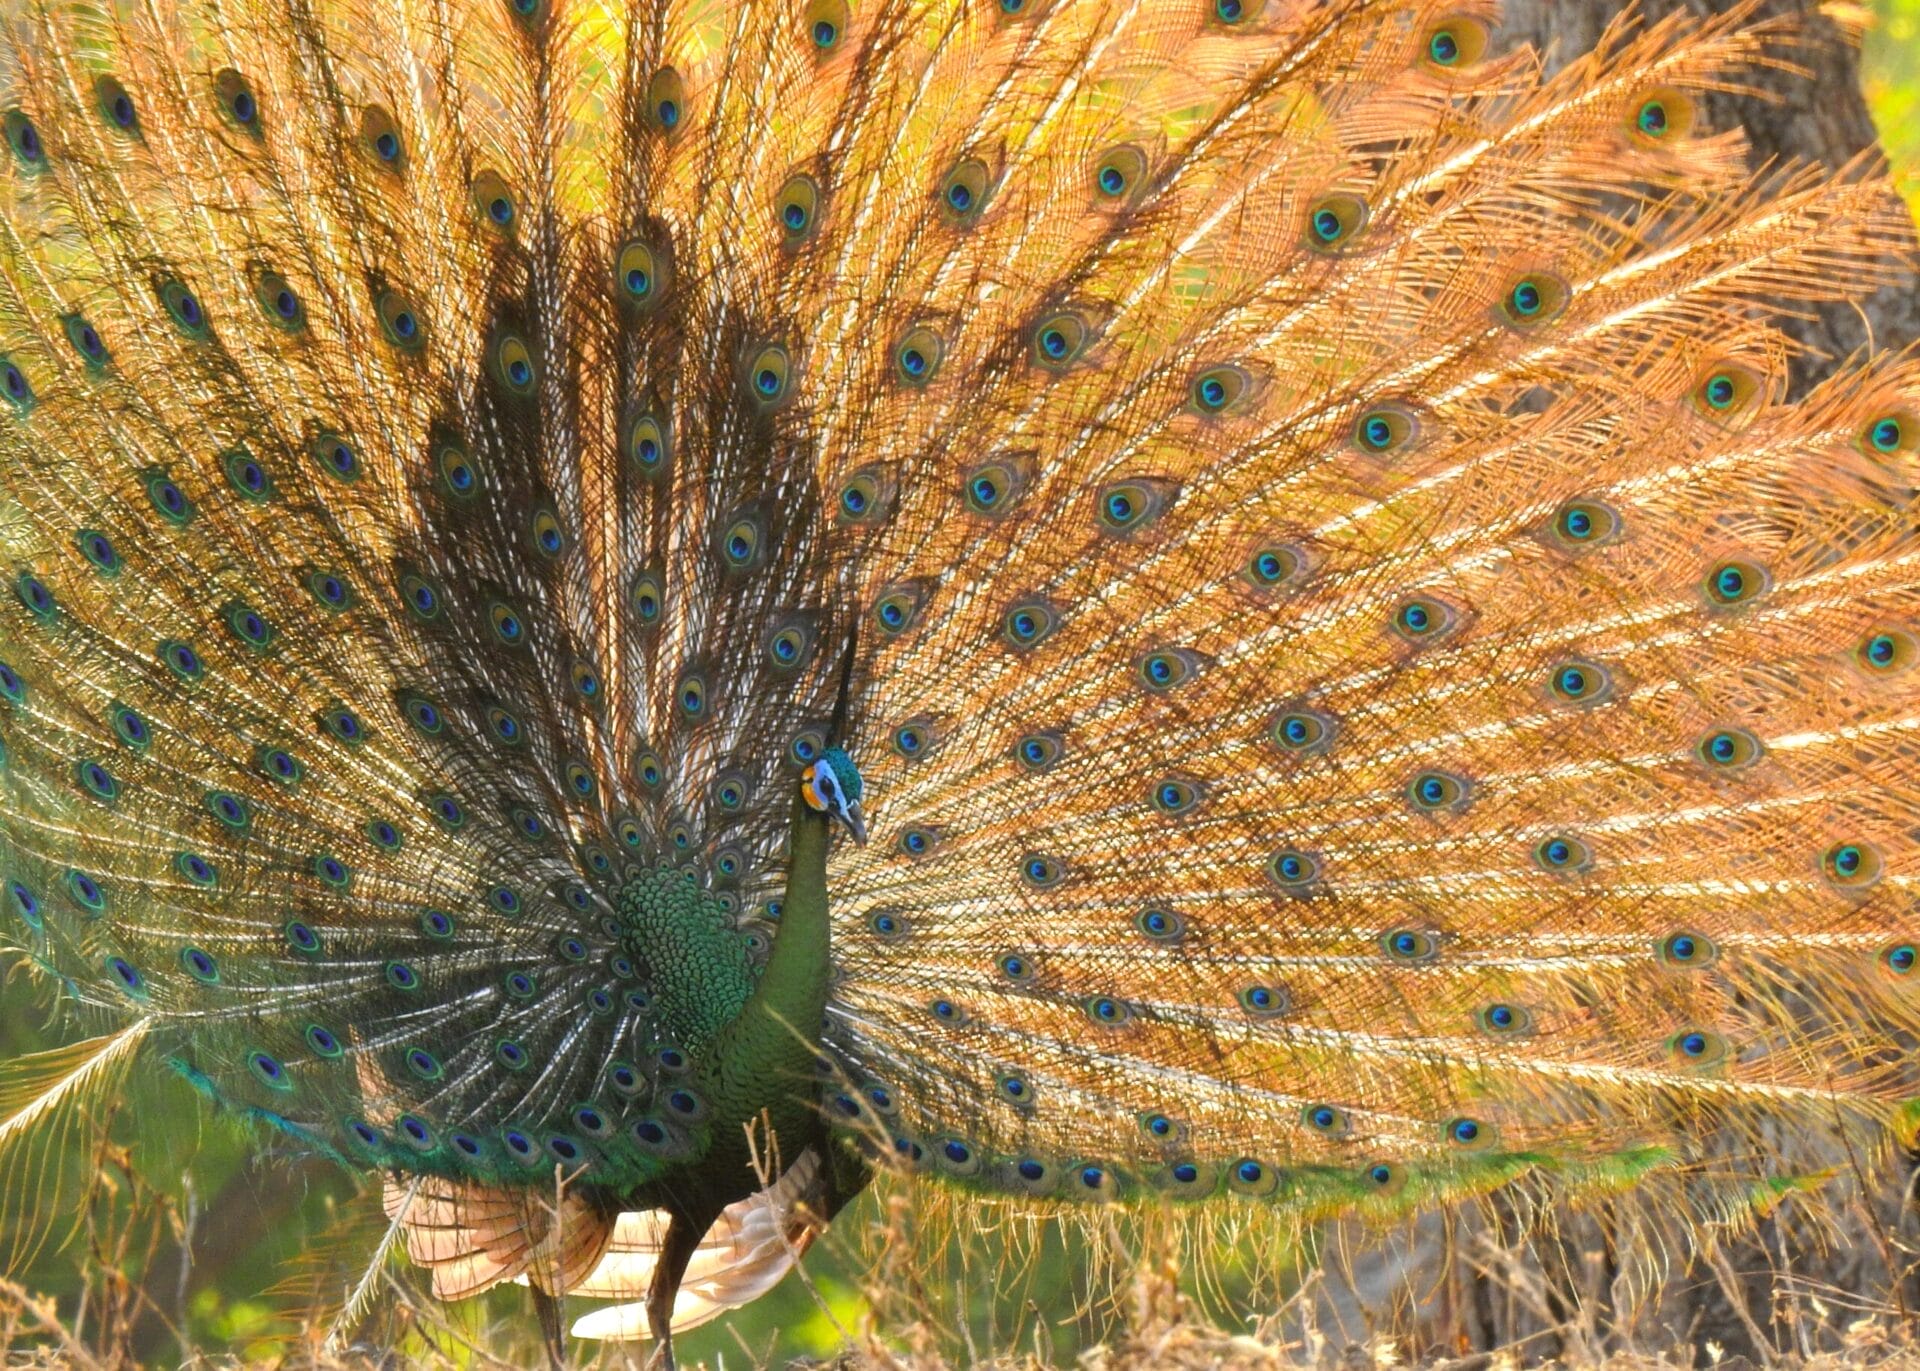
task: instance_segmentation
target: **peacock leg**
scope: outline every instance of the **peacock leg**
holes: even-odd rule
[[[693,1219],[677,1209],[671,1211],[669,1229],[658,1255],[647,1300],[647,1316],[655,1347],[646,1371],[675,1371],[676,1364],[672,1348],[671,1316],[682,1279],[692,1256],[711,1223],[712,1216],[704,1220]]]
[[[564,1371],[566,1364],[562,1312],[562,1297],[547,1293],[534,1284],[530,1289],[535,1310],[539,1321],[551,1371]]]

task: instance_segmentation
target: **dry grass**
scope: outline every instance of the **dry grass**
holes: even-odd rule
[[[843,1214],[828,1238],[863,1296],[852,1314],[801,1279],[844,1347],[833,1359],[797,1361],[736,1333],[733,1347],[703,1363],[714,1371],[815,1367],[846,1371],[1017,1371],[1067,1365],[1090,1371],[1378,1371],[1415,1366],[1460,1371],[1508,1371],[1544,1365],[1624,1371],[1683,1366],[1732,1371],[1919,1371],[1920,1228],[1906,1187],[1864,1173],[1847,1203],[1800,1198],[1684,1261],[1665,1261],[1663,1226],[1642,1207],[1520,1211],[1511,1200],[1438,1215],[1382,1234],[1335,1228],[1309,1254],[1234,1206],[1208,1231],[1113,1210],[1081,1210],[1076,1243],[1063,1246],[1059,1230],[1018,1211],[955,1201],[947,1192],[897,1180],[883,1182],[879,1201]],[[192,1246],[193,1222],[102,1132],[76,1234],[63,1255],[80,1279],[59,1301],[0,1277],[0,1366],[119,1371],[176,1363],[186,1273],[155,1255]],[[300,1287],[278,1341],[188,1357],[193,1371],[266,1366],[315,1371],[525,1369],[545,1364],[530,1315],[510,1297],[485,1311],[435,1303],[399,1258],[368,1276],[380,1298],[348,1321],[320,1282]],[[575,1367],[639,1369],[648,1347],[574,1344]],[[338,1243],[356,1278],[374,1246],[363,1227],[348,1225],[311,1245]],[[988,1289],[1013,1316],[973,1318]],[[1049,1266],[1076,1279],[1036,1288],[1033,1275]]]
[[[1107,1249],[1107,1294],[1077,1312],[1098,1314],[1099,1341],[1077,1349],[1049,1341],[1059,1311],[1035,1308],[1019,1327],[980,1341],[952,1311],[968,1283],[1012,1281],[1038,1258],[1003,1231],[984,1265],[926,1256],[927,1229],[952,1216],[915,1206],[912,1189],[899,1189],[839,1239],[857,1247],[865,1303],[860,1317],[840,1324],[845,1348],[829,1360],[791,1359],[747,1344],[702,1363],[713,1371],[816,1368],[820,1371],[1032,1371],[1064,1365],[1088,1371],[1394,1371],[1415,1366],[1457,1371],[1515,1371],[1527,1365],[1635,1371],[1686,1366],[1726,1371],[1920,1371],[1920,1351],[1893,1284],[1878,1294],[1756,1260],[1766,1237],[1705,1255],[1690,1286],[1670,1285],[1643,1299],[1611,1307],[1605,1290],[1551,1292],[1539,1236],[1504,1246],[1448,1217],[1383,1249],[1404,1290],[1374,1304],[1379,1325],[1355,1338],[1334,1329],[1341,1302],[1380,1277],[1349,1258],[1344,1278],[1322,1263],[1238,1331],[1204,1309],[1190,1291],[1208,1280],[1149,1228],[1112,1226],[1092,1236]],[[74,1252],[83,1264],[82,1290],[57,1302],[0,1279],[0,1367],[121,1371],[173,1362],[141,1352],[136,1330],[142,1319],[165,1315],[131,1272],[149,1264],[157,1244],[179,1227],[173,1208],[110,1146],[102,1144],[96,1189]],[[385,1298],[343,1351],[326,1349],[333,1309],[309,1310],[310,1328],[268,1350],[195,1356],[183,1364],[194,1371],[270,1366],[293,1371],[503,1370],[544,1365],[530,1319],[521,1314],[477,1325],[420,1294],[398,1261],[377,1277]],[[647,1346],[572,1348],[577,1368],[642,1368]],[[1508,1307],[1506,1319],[1462,1320],[1457,1306],[1463,1289],[1485,1309]],[[1592,1235],[1562,1235],[1583,1258],[1595,1257]],[[1888,1254],[1904,1258],[1912,1247],[1895,1231]],[[1439,1258],[1427,1241],[1444,1236]]]

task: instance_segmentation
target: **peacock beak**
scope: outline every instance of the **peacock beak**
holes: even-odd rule
[[[864,846],[867,840],[867,833],[863,815],[858,802],[849,802],[841,813],[856,844]]]

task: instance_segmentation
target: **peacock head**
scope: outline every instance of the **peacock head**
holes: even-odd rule
[[[841,749],[829,748],[802,773],[801,787],[803,799],[815,811],[838,817],[846,824],[856,843],[865,844],[866,830],[859,802],[862,794],[861,776],[849,755]]]

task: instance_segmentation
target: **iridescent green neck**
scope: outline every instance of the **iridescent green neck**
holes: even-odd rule
[[[817,1131],[814,1066],[828,991],[830,967],[830,930],[826,876],[831,822],[795,796],[790,823],[790,860],[781,919],[767,963],[744,1008],[720,1032],[711,1049],[708,1088],[717,1104],[716,1144],[767,1110],[788,1157],[796,1155],[801,1140],[791,1134]]]

